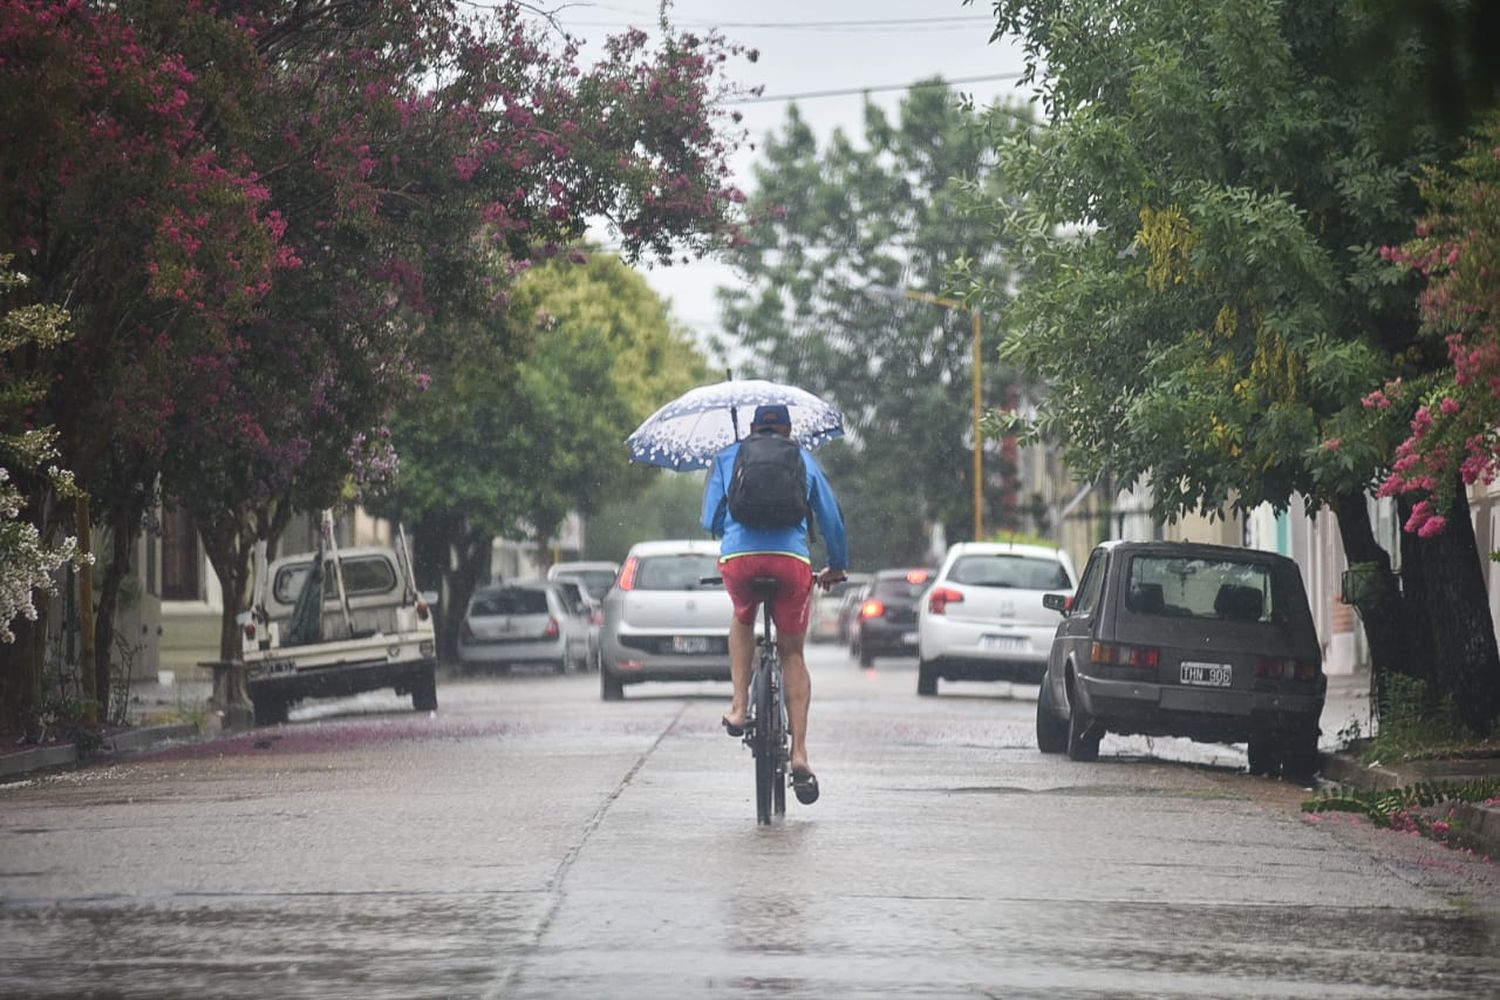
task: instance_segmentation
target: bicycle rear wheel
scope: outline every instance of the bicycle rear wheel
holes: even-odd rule
[[[778,749],[777,733],[779,729],[772,679],[773,665],[770,661],[773,654],[763,652],[759,670],[759,682],[755,687],[754,696],[755,726],[752,745],[756,764],[756,802],[758,823],[769,824],[775,808],[776,779],[779,770],[777,757]]]

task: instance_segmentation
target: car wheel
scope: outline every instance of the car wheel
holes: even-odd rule
[[[1044,676],[1037,701],[1036,722],[1036,738],[1040,752],[1049,754],[1062,753],[1068,749],[1068,726],[1056,713],[1050,685]]]
[[[937,682],[938,678],[935,666],[926,660],[919,660],[917,692],[919,696],[934,696],[937,692]]]
[[[601,701],[619,701],[624,699],[624,685],[620,679],[601,667],[600,671],[601,691]]]
[[[1320,763],[1317,743],[1319,731],[1316,725],[1302,726],[1283,734],[1280,749],[1283,776],[1291,780],[1306,783],[1311,782],[1318,772]]]
[[[284,723],[288,720],[289,703],[286,699],[268,696],[252,699],[254,723],[257,726],[266,726]]]
[[[1082,762],[1097,760],[1102,732],[1094,721],[1082,706],[1074,685],[1070,682],[1068,688],[1069,709],[1066,736],[1066,751],[1069,759]]]
[[[422,670],[412,684],[411,693],[414,710],[420,712],[435,712],[438,706],[437,702],[435,676],[435,667],[429,666]]]
[[[1273,775],[1277,768],[1276,746],[1269,734],[1250,737],[1247,748],[1248,772],[1253,775],[1264,776]]]

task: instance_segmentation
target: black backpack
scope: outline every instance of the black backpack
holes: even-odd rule
[[[735,520],[746,526],[764,528],[781,528],[797,526],[807,518],[809,511],[807,477],[800,446],[790,438],[774,432],[762,432],[751,435],[740,444],[727,493],[728,507]]]

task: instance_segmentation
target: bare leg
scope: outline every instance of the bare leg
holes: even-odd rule
[[[778,636],[777,643],[780,653],[791,736],[791,748],[789,764],[793,770],[808,768],[806,737],[811,694],[810,676],[804,657],[804,635],[790,637]]]
[[[733,687],[732,705],[725,717],[732,725],[744,725],[748,712],[749,685],[752,671],[752,662],[755,646],[754,624],[747,625],[732,617],[729,631],[728,642],[731,664],[731,676]]]

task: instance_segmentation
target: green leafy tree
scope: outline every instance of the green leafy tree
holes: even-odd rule
[[[969,314],[917,301],[872,297],[872,289],[940,291],[946,270],[961,260],[999,287],[1007,283],[1015,260],[986,223],[963,219],[954,211],[958,177],[1001,200],[1006,190],[984,138],[973,129],[975,117],[943,86],[914,88],[893,120],[874,104],[866,105],[863,133],[855,138],[839,131],[822,147],[793,105],[780,132],[767,138],[756,166],[757,189],[750,205],[755,224],[735,258],[749,281],[749,289],[719,291],[726,332],[748,352],[748,372],[792,382],[837,403],[845,414],[848,442],[827,448],[825,459],[847,516],[854,564],[872,566],[911,561],[925,552],[930,523],[943,521],[951,538],[972,532],[971,342]],[[1013,387],[993,364],[985,369],[984,398],[992,406],[1004,401]],[[1015,474],[992,453],[986,468],[1003,483],[999,491],[986,484],[986,504],[1009,492]],[[998,528],[1016,528],[1013,506],[1006,504],[999,519]]]
[[[391,495],[374,502],[373,509],[403,519],[413,530],[420,583],[444,591],[440,639],[448,651],[473,588],[489,578],[492,541],[497,537],[535,541],[544,550],[569,512],[593,513],[607,501],[637,492],[649,482],[646,470],[629,465],[623,441],[636,423],[662,402],[704,379],[703,361],[669,319],[666,307],[640,276],[615,257],[601,254],[583,264],[562,260],[531,270],[515,287],[503,332],[484,325],[446,332],[451,355],[436,364],[430,389],[401,412],[391,437],[401,456],[400,471]]]
[[[1388,557],[1375,541],[1365,495],[1392,456],[1380,438],[1340,439],[1331,433],[1384,378],[1432,372],[1442,358],[1418,333],[1414,284],[1381,258],[1377,249],[1408,229],[1419,205],[1414,179],[1425,161],[1442,158],[1449,148],[1441,129],[1420,121],[1394,136],[1387,128],[1435,57],[1416,44],[1379,66],[1354,58],[1380,21],[1360,2],[1235,0],[1206,9],[1187,2],[996,1],[997,32],[1021,37],[1048,122],[1034,133],[996,135],[1004,171],[1027,196],[1019,202],[977,198],[978,214],[1022,241],[1032,266],[1011,309],[1006,355],[1053,388],[1037,430],[1067,446],[1070,464],[1083,475],[1150,483],[1159,516],[1288,506],[1299,492],[1311,507],[1332,506],[1350,563],[1372,566],[1376,584],[1357,595],[1379,677],[1396,670],[1427,674],[1436,693],[1461,693],[1466,714],[1482,725],[1500,709],[1500,670],[1472,530],[1403,548],[1404,595],[1390,582]],[[1005,132],[1004,115],[995,115],[990,127]]]

